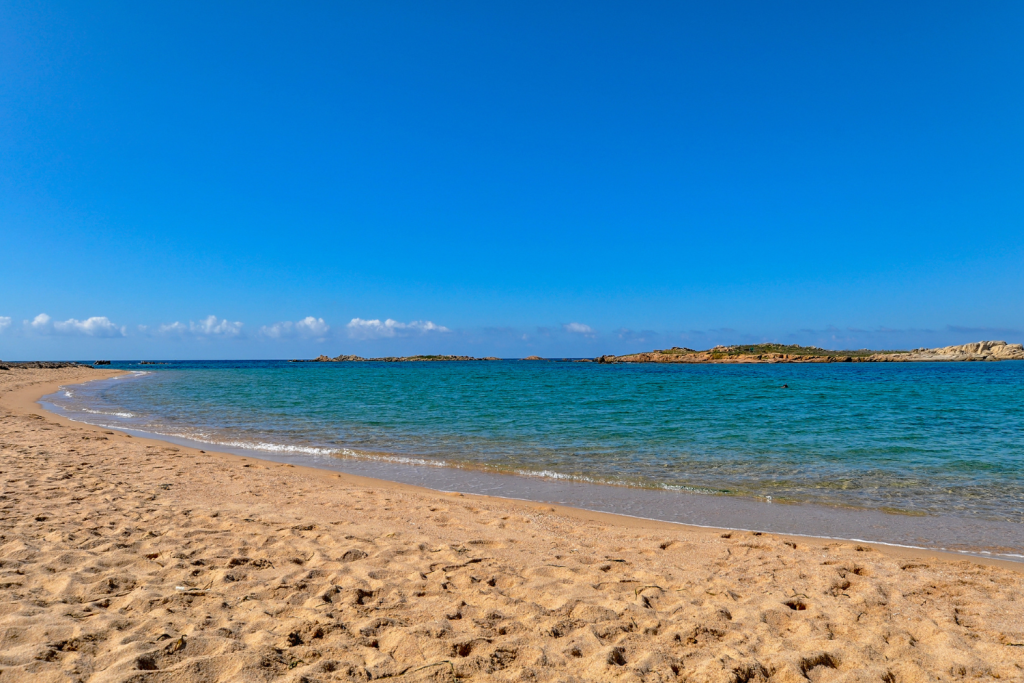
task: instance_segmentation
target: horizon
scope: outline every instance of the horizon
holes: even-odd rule
[[[13,2],[0,7],[0,225],[5,249],[0,277],[0,359],[283,360],[352,354],[367,357],[430,355],[589,358],[669,348],[781,343],[835,350],[932,348],[987,340],[1024,341],[1024,211],[1019,188],[1024,186],[1024,61],[1018,57],[1024,6],[919,3],[822,6],[804,2],[710,6],[527,3],[513,6],[308,4],[291,8],[231,3],[169,7]]]
[[[400,357],[392,356],[360,357],[355,354],[338,354],[332,355],[324,353],[311,358],[290,358],[286,357],[274,358],[167,358],[149,357],[127,358],[100,358],[93,360],[86,360],[79,358],[0,360],[0,362],[20,363],[43,362],[62,362],[86,364],[107,363],[178,363],[247,362],[315,362],[320,356],[326,356],[332,360],[341,356],[357,356],[354,362],[367,361],[379,361],[385,358],[397,358],[402,359],[446,356],[453,357],[465,354],[410,354]],[[846,352],[901,353],[928,349],[870,349],[866,347],[860,348],[834,349],[796,344],[779,344],[771,343],[732,344],[722,344],[704,349],[693,349],[686,347],[670,347],[697,353],[703,353],[721,349],[763,346],[778,346],[784,348],[802,348],[842,353]],[[531,358],[558,361],[595,359],[613,354],[599,354],[595,356],[538,356],[534,354],[528,357],[518,356],[494,357],[476,357],[475,360],[527,360]],[[621,356],[656,351],[660,349],[643,349],[614,355]],[[1003,340],[977,340],[981,341],[996,341],[1007,343]]]

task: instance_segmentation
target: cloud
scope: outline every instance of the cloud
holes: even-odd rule
[[[0,316],[0,333],[4,332],[4,329],[10,326],[12,321],[10,317]]]
[[[108,338],[125,336],[125,327],[116,325],[105,316],[94,316],[81,321],[73,318],[63,321],[53,321],[46,313],[40,313],[31,322],[25,321],[26,325],[34,332],[41,334],[79,335]]]
[[[589,337],[597,336],[595,332],[590,326],[576,322],[572,322],[563,325],[563,329],[567,332],[574,334],[580,334]]]
[[[158,328],[158,332],[163,335],[176,335],[183,336],[187,334],[199,337],[237,337],[241,335],[243,323],[239,322],[231,322],[226,319],[219,319],[214,314],[197,322],[191,321],[186,325],[180,322],[162,325]]]
[[[159,325],[158,332],[161,334],[172,335],[176,334],[183,335],[189,332],[189,326],[179,322],[173,322],[175,323]]]
[[[441,333],[451,332],[448,328],[436,324],[430,321],[416,321],[404,323],[389,319],[382,322],[378,319],[366,320],[359,318],[353,318],[347,325],[348,336],[354,339],[368,339],[391,338],[401,336],[410,336],[414,334]]]
[[[197,324],[190,321],[190,331],[196,334],[211,336],[236,336],[240,334],[243,323],[239,322],[230,322],[226,319],[220,320],[214,315],[210,315]]]
[[[63,334],[80,334],[99,337],[125,337],[125,329],[116,325],[104,316],[99,316],[80,321],[72,318],[66,321],[54,323],[54,329]]]
[[[320,318],[315,318],[310,315],[295,323],[289,321],[279,322],[269,326],[260,327],[260,334],[273,339],[300,337],[310,338],[308,337],[323,338],[331,328]]]

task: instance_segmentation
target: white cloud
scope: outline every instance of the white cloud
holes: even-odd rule
[[[0,316],[0,333],[2,333],[4,329],[11,325],[11,318],[4,316]]]
[[[312,316],[308,316],[302,320],[295,322],[287,321],[276,323],[270,326],[264,326],[260,328],[260,334],[275,339],[297,337],[310,337],[323,338],[331,327],[324,322],[323,318],[316,318]]]
[[[97,337],[125,337],[125,327],[117,325],[104,316],[94,316],[82,321],[72,318],[65,321],[53,321],[46,313],[41,313],[34,318],[31,323],[25,321],[26,325],[36,332],[42,334],[82,335]]]
[[[408,336],[413,334],[444,333],[451,332],[448,328],[436,324],[430,321],[416,321],[404,323],[389,319],[382,322],[378,319],[368,320],[353,318],[347,325],[348,334],[350,338],[361,339],[391,338],[398,336]]]
[[[189,334],[200,337],[236,337],[241,334],[243,323],[239,322],[231,322],[226,319],[218,319],[216,315],[211,315],[198,322],[191,321],[186,325],[180,322],[161,325],[158,330],[160,334],[169,335],[182,335]]]
[[[590,337],[595,336],[595,331],[588,325],[576,322],[573,322],[563,325],[563,329],[567,332],[575,334],[579,334]]]
[[[158,328],[158,332],[162,334],[183,334],[187,333],[189,329],[188,325],[179,322],[175,322],[170,324],[163,324]]]
[[[315,318],[311,316],[307,317],[296,323],[296,328],[302,334],[313,336],[322,336],[328,332],[330,328],[322,318]]]
[[[190,321],[190,330],[193,334],[228,336],[236,336],[240,334],[243,323],[239,322],[230,322],[226,319],[220,320],[214,315],[210,315],[197,324]]]
[[[125,337],[125,329],[116,325],[104,316],[95,316],[82,321],[77,320],[72,318],[66,321],[54,323],[54,329],[58,332],[65,334],[81,334],[100,337]]]

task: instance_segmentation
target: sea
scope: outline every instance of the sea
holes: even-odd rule
[[[1024,362],[682,365],[503,360],[499,361],[294,363],[285,361],[171,361],[158,365],[114,361],[110,366],[130,374],[66,387],[42,400],[45,407],[76,420],[187,445],[454,491],[501,496],[694,525],[886,543],[1024,560]]]

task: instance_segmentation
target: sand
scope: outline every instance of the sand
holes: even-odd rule
[[[840,542],[700,529],[491,498],[455,495],[174,446],[75,423],[44,412],[33,400],[65,383],[112,375],[111,370],[0,370],[0,681],[341,681],[366,679],[541,681],[882,681],[1024,680],[1024,576],[1016,565]]]

